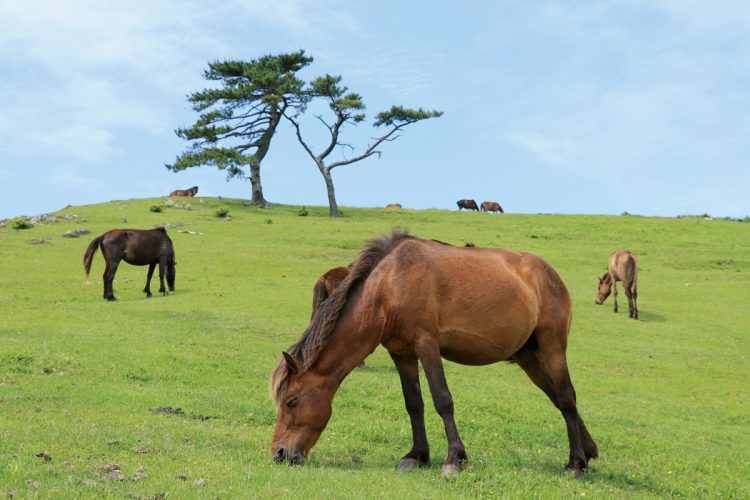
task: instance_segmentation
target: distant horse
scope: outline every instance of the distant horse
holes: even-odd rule
[[[495,212],[504,213],[503,209],[502,208],[499,203],[495,202],[488,201],[484,201],[481,205],[481,210],[489,213],[490,212]]]
[[[198,186],[194,186],[190,188],[185,190],[176,190],[171,192],[169,196],[183,196],[194,197],[198,192]]]
[[[457,201],[458,208],[459,210],[464,209],[470,210],[479,211],[479,208],[478,208],[475,200],[471,199],[462,199]]]
[[[638,320],[637,295],[637,259],[630,251],[617,251],[610,255],[608,270],[599,280],[598,289],[598,293],[595,303],[601,305],[610,294],[613,288],[614,312],[618,313],[617,292],[616,282],[621,280],[626,295],[628,299],[629,313],[629,317]]]
[[[347,267],[337,267],[331,269],[325,273],[318,279],[313,288],[313,306],[312,308],[311,321],[320,307],[324,300],[326,300],[340,283],[344,280],[349,273],[350,269]]]
[[[352,266],[347,277],[322,304],[300,339],[286,351],[270,379],[270,393],[278,410],[271,448],[276,463],[303,464],[330,419],[334,394],[345,377],[380,344],[387,349],[398,371],[412,430],[412,449],[399,461],[399,470],[429,465],[430,459],[417,363],[422,363],[436,410],[442,418],[448,442],[448,455],[442,468],[444,474],[460,471],[468,459],[453,417],[454,403],[446,381],[441,357],[466,365],[485,365],[505,360],[517,363],[560,411],[566,422],[570,451],[567,469],[580,476],[590,460],[598,456],[597,448],[578,412],[566,360],[566,348],[573,301],[560,277],[545,261],[531,254],[476,247],[456,247],[396,232],[370,242]],[[483,391],[494,382],[478,382]]]
[[[116,301],[113,291],[113,280],[119,264],[121,260],[133,265],[148,265],[147,281],[143,291],[151,298],[150,282],[156,265],[159,264],[160,291],[164,296],[169,295],[164,285],[165,275],[170,292],[174,291],[175,273],[175,255],[172,242],[163,227],[150,230],[124,229],[113,229],[92,240],[85,252],[83,259],[83,264],[88,279],[94,254],[100,247],[105,260],[105,270],[103,275],[104,287],[104,299],[111,301]]]
[[[335,289],[346,277],[351,269],[347,267],[337,267],[331,269],[322,275],[317,281],[313,288],[313,306],[311,316],[311,321],[322,304],[331,294]],[[365,362],[363,361],[358,365],[360,368],[365,366]]]
[[[394,203],[386,205],[386,208],[396,208],[401,209],[402,207],[403,206],[399,203]]]

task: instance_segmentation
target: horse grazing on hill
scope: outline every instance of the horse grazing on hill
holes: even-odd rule
[[[150,282],[156,265],[159,264],[160,291],[165,297],[168,293],[164,285],[165,275],[170,292],[174,291],[175,273],[175,254],[172,242],[163,227],[150,230],[124,229],[113,229],[92,240],[85,252],[83,259],[83,263],[87,279],[90,273],[91,264],[97,249],[101,248],[105,261],[105,270],[103,275],[104,287],[104,299],[111,301],[116,301],[113,291],[113,280],[121,259],[132,265],[148,265],[147,281],[143,291],[151,298]]]
[[[481,205],[481,211],[484,211],[489,213],[491,212],[495,212],[504,213],[503,209],[502,208],[499,203],[495,202],[488,201],[484,201]]]
[[[598,289],[598,293],[595,303],[601,305],[614,289],[614,312],[618,313],[617,292],[616,282],[621,280],[626,295],[628,299],[629,313],[629,317],[638,320],[637,295],[637,259],[630,251],[618,251],[611,254],[608,265],[608,270],[599,280]]]
[[[458,208],[459,210],[464,209],[470,210],[479,211],[479,209],[477,205],[475,200],[471,199],[462,199],[457,201]]]
[[[570,451],[567,469],[581,475],[590,460],[598,456],[597,448],[578,412],[575,393],[565,359],[572,304],[571,298],[561,278],[544,260],[531,254],[476,247],[457,247],[396,232],[370,242],[351,267],[349,274],[322,304],[300,339],[285,352],[270,379],[270,393],[278,411],[271,446],[272,455],[277,463],[302,464],[325,428],[332,412],[332,399],[343,379],[380,344],[387,349],[397,369],[412,429],[412,447],[397,464],[400,470],[429,465],[430,459],[417,363],[422,364],[436,410],[442,418],[448,442],[448,455],[442,467],[444,474],[460,471],[468,459],[454,420],[454,406],[440,357],[465,365],[485,365],[501,361],[516,362],[561,412],[567,427]]]
[[[190,188],[185,190],[175,190],[170,193],[170,196],[183,196],[194,197],[198,192],[198,186],[194,186]]]
[[[386,208],[394,208],[399,209],[403,208],[401,204],[399,203],[392,203],[386,205]]]

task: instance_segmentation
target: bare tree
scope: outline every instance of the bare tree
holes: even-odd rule
[[[384,126],[389,128],[383,135],[373,138],[373,142],[367,145],[361,153],[347,159],[327,162],[329,156],[337,146],[347,147],[354,151],[354,147],[341,142],[342,127],[347,124],[355,125],[365,120],[365,106],[360,95],[355,93],[347,93],[348,88],[340,85],[341,76],[326,75],[313,80],[310,84],[308,91],[310,97],[325,99],[334,116],[328,120],[319,115],[317,119],[326,127],[330,135],[328,143],[317,155],[303,138],[300,122],[301,112],[293,113],[288,110],[283,115],[293,124],[299,142],[315,163],[324,178],[328,195],[329,213],[332,218],[340,216],[335,196],[335,191],[331,173],[334,168],[355,163],[374,155],[380,156],[381,152],[378,148],[385,142],[397,139],[402,129],[408,125],[425,119],[442,116],[442,111],[426,111],[420,108],[416,110],[393,105],[390,110],[377,114],[373,126],[378,127]]]

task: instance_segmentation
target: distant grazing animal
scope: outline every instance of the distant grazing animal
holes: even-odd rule
[[[396,208],[401,209],[402,207],[402,205],[398,203],[394,203],[386,205],[386,208]]]
[[[324,300],[326,300],[340,283],[344,280],[349,273],[350,269],[347,267],[337,267],[329,270],[320,277],[315,284],[313,290],[313,306],[312,308],[311,321],[320,307]]]
[[[195,196],[198,192],[198,186],[194,186],[190,188],[185,190],[176,190],[171,192],[169,196],[186,196],[191,197]]]
[[[595,303],[601,305],[610,294],[613,288],[614,312],[618,313],[617,292],[616,282],[621,280],[626,295],[628,299],[629,313],[629,317],[638,320],[637,295],[637,259],[630,251],[619,251],[613,253],[610,257],[608,266],[608,270],[599,280],[598,289],[598,293]]]
[[[478,208],[475,200],[471,199],[462,199],[457,201],[458,208],[459,210],[464,209],[470,210],[479,211],[479,208]]]
[[[502,208],[499,203],[495,202],[488,201],[484,201],[481,205],[481,210],[489,213],[490,212],[495,212],[504,213],[503,209]]]
[[[270,380],[270,393],[278,411],[270,451],[275,462],[302,465],[331,418],[333,397],[345,377],[380,344],[387,349],[399,373],[406,409],[410,417],[413,443],[409,452],[399,461],[399,470],[429,466],[430,460],[418,366],[421,361],[436,410],[443,420],[448,443],[448,455],[442,467],[444,474],[461,471],[468,459],[454,419],[454,403],[446,381],[441,357],[466,365],[486,365],[504,360],[517,363],[561,412],[567,428],[570,451],[567,469],[580,476],[590,460],[598,456],[597,447],[578,412],[575,393],[566,363],[566,349],[573,302],[561,278],[549,264],[533,254],[475,247],[456,247],[396,232],[371,241],[352,266],[348,275],[322,304],[302,336],[283,355]],[[483,391],[489,391],[494,381],[476,381]]]
[[[148,265],[147,281],[144,290],[148,297],[152,296],[150,289],[150,282],[156,265],[159,264],[160,291],[164,296],[169,295],[164,285],[165,275],[170,292],[174,291],[175,273],[175,255],[172,242],[163,227],[149,230],[125,229],[113,229],[92,240],[85,252],[83,259],[83,265],[88,279],[93,257],[99,247],[105,260],[105,270],[103,275],[104,287],[104,299],[111,301],[116,301],[113,291],[113,280],[119,264],[121,260],[133,265]]]
[[[313,304],[311,317],[311,321],[322,304],[331,294],[335,289],[346,277],[349,273],[350,267],[337,267],[331,269],[322,275],[317,281],[313,289]],[[363,368],[366,364],[363,360],[358,366]]]

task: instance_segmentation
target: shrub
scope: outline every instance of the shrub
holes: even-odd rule
[[[11,228],[18,230],[28,229],[34,226],[33,225],[30,221],[29,221],[23,218],[19,217],[18,217],[11,222]]]
[[[153,212],[158,213],[162,212],[162,207],[159,205],[153,205],[150,207],[150,211]]]
[[[307,210],[305,206],[304,206],[297,212],[298,216],[305,216],[309,215],[309,211]]]
[[[219,206],[215,212],[215,216],[219,218],[225,218],[228,216],[229,212],[229,208],[225,206]]]

